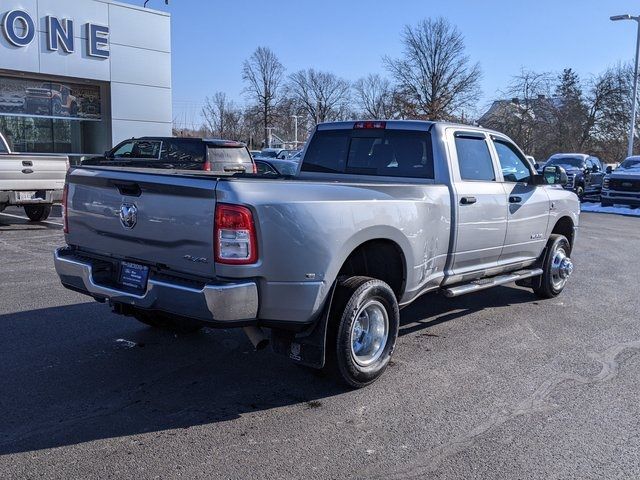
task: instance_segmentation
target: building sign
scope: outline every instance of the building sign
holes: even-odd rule
[[[55,82],[0,76],[0,115],[54,117],[85,120],[98,120],[102,119],[100,87],[96,85],[80,84],[65,82]]]
[[[6,13],[3,20],[3,32],[7,40],[16,47],[26,47],[33,41],[37,33],[35,22],[27,12],[20,10],[13,10]],[[52,16],[45,16],[47,47],[48,51],[57,51],[61,49],[67,53],[75,52],[74,29],[74,23],[72,19],[62,19]],[[87,54],[92,57],[99,58],[108,58],[110,54],[109,47],[109,26],[86,23]]]

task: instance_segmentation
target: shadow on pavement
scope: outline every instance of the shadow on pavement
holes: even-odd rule
[[[131,319],[113,315],[105,305],[86,303],[23,312],[0,316],[2,361],[0,365],[0,409],[4,414],[0,419],[0,455],[69,445],[100,439],[179,429],[235,419],[244,414],[285,406],[297,406],[303,415],[305,409],[318,407],[324,398],[349,392],[329,379],[300,368],[268,351],[255,353],[240,330],[206,330],[194,335],[180,336],[153,330]],[[499,306],[532,301],[531,292],[512,288],[499,288],[487,293],[450,300],[433,295],[422,298],[403,311],[401,336],[455,319],[488,306]]]

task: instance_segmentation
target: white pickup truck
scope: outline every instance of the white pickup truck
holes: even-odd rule
[[[69,168],[69,162],[68,157],[62,155],[30,154],[12,152],[4,137],[0,133],[0,212],[10,205],[22,206],[31,221],[42,221],[48,219],[53,203],[61,201],[65,180],[66,173]]]

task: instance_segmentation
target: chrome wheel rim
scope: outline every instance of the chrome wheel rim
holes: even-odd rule
[[[561,247],[556,250],[554,254],[551,266],[551,282],[556,290],[562,289],[565,285],[568,278],[573,272],[573,264],[571,260],[568,256],[565,250]]]
[[[381,356],[385,348],[387,342],[389,329],[389,321],[387,312],[382,303],[377,300],[370,300],[361,306],[352,325],[350,337],[351,353],[354,360],[358,365],[365,367],[370,365],[377,361]]]

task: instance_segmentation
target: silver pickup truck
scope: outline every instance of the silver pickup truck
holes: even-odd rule
[[[0,133],[0,212],[10,205],[22,206],[31,221],[42,221],[47,219],[51,211],[52,204],[62,200],[65,178],[69,165],[68,157],[60,155],[30,154],[12,152],[4,138]]]
[[[386,369],[396,343],[401,309],[425,293],[437,291],[450,298],[511,282],[530,287],[541,298],[558,296],[574,268],[570,258],[579,218],[579,203],[576,195],[561,188],[567,179],[562,167],[548,167],[538,176],[518,147],[502,134],[468,126],[426,121],[360,121],[319,124],[306,147],[297,176],[243,175],[223,178],[196,172],[77,167],[69,173],[64,218],[67,246],[55,251],[55,266],[64,286],[110,304],[116,313],[132,316],[149,325],[168,328],[243,327],[257,348],[268,342],[261,329],[270,328],[273,349],[300,364],[329,370],[353,388],[370,384]]]

